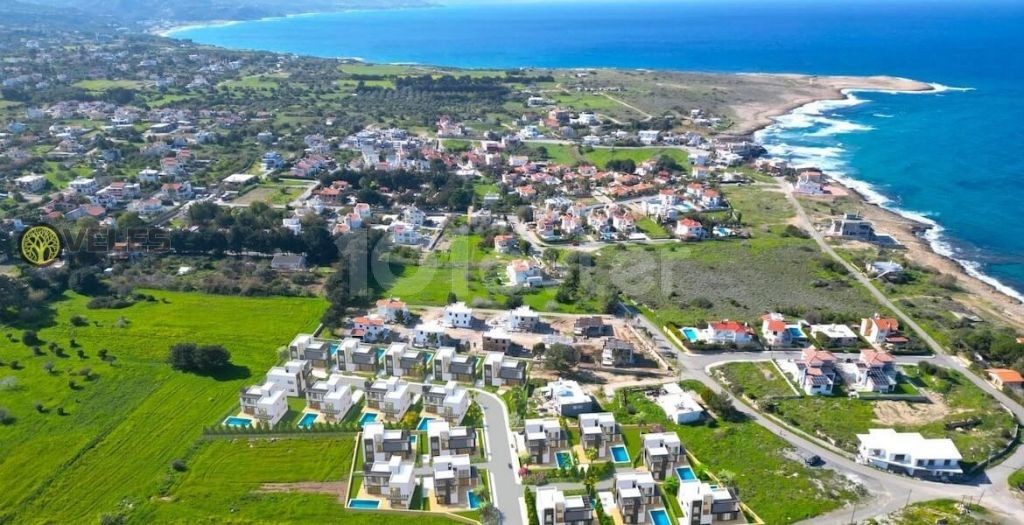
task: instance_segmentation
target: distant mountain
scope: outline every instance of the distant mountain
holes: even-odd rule
[[[16,0],[3,0],[0,4],[0,13],[7,14],[11,4],[17,4],[14,11],[21,10],[21,15],[54,16],[69,10],[83,14],[87,17],[110,18],[125,22],[168,21],[173,22],[220,20],[243,20],[308,12],[331,11],[360,8],[386,8],[430,5],[428,0],[171,0]],[[34,6],[44,10],[34,13],[30,10]]]

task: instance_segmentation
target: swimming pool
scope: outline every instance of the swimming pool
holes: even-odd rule
[[[792,339],[796,340],[799,339],[804,339],[804,334],[799,328],[795,327],[789,327],[786,329]]]
[[[670,521],[668,517],[667,512],[663,509],[656,509],[649,512],[651,516],[653,525],[670,525]]]
[[[417,431],[426,431],[428,426],[429,422],[434,420],[434,418],[428,417],[422,417],[419,422],[417,426]]]
[[[557,464],[559,468],[568,468],[573,465],[573,461],[572,457],[570,453],[566,451],[561,451],[556,453],[556,458]]]
[[[692,343],[697,342],[698,338],[698,334],[696,328],[687,327],[682,329],[682,331],[686,338]]]
[[[349,507],[357,509],[377,509],[381,502],[374,500],[369,500],[351,499],[349,502]]]
[[[305,413],[299,421],[298,426],[305,429],[311,428],[318,416],[317,414],[313,413]]]
[[[467,499],[470,509],[477,509],[479,506],[479,500],[477,496],[472,490],[467,493]]]
[[[377,418],[377,413],[365,413],[360,417],[359,423],[361,427],[371,423],[375,422]]]
[[[682,483],[683,482],[696,481],[697,479],[695,474],[691,467],[687,466],[679,467],[675,469],[676,473]]]
[[[247,427],[252,425],[252,420],[250,419],[239,417],[228,417],[224,423],[226,426],[237,427]]]
[[[627,451],[625,446],[619,445],[611,447],[611,451],[613,458],[616,463],[628,463],[630,459]]]

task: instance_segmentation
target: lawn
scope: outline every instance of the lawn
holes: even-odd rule
[[[307,186],[302,184],[286,183],[280,184],[270,184],[262,185],[251,190],[236,199],[236,203],[242,205],[246,205],[256,202],[263,202],[273,205],[278,205],[282,206],[291,202],[300,196],[305,190]]]
[[[869,428],[893,427],[900,431],[919,432],[927,438],[951,438],[962,454],[966,466],[981,461],[1004,446],[1013,427],[1013,418],[999,407],[999,403],[957,372],[949,370],[943,372],[948,378],[922,374],[916,366],[903,367],[912,382],[936,395],[949,408],[918,423],[907,417],[901,418],[902,424],[894,422],[879,422],[875,412],[879,402],[891,406],[904,406],[908,414],[936,407],[932,404],[910,403],[895,401],[874,401],[835,397],[812,396],[799,399],[780,400],[776,404],[776,414],[791,424],[809,433],[823,435],[834,440],[837,445],[851,452],[856,449],[856,433],[865,433]],[[979,424],[968,431],[946,430],[945,423],[976,420]]]
[[[637,165],[649,159],[665,155],[674,159],[683,166],[689,166],[688,156],[685,150],[677,148],[655,147],[620,148],[606,148],[602,147],[583,153],[584,158],[595,166],[603,167],[611,160],[633,160]]]
[[[74,86],[90,91],[104,91],[116,88],[137,89],[142,87],[142,83],[134,80],[118,80],[96,79],[90,80],[83,80],[75,83]]]
[[[652,239],[666,239],[671,237],[670,233],[662,226],[649,217],[645,216],[636,221],[636,228],[646,234]]]
[[[717,368],[732,386],[742,388],[742,392],[752,399],[758,399],[767,397],[790,396],[797,395],[779,370],[770,362],[736,362],[723,365]]]
[[[684,447],[699,460],[698,471],[709,471],[721,478],[725,478],[739,488],[743,501],[767,523],[777,524],[791,523],[830,512],[860,497],[854,487],[836,473],[826,469],[812,469],[786,456],[789,444],[754,422],[748,421],[736,423],[720,422],[714,427],[706,425],[676,425],[669,422],[659,407],[638,392],[630,392],[624,407],[620,397],[606,407],[615,413],[617,421],[624,424],[635,423],[643,425],[658,424],[679,435]],[[683,382],[684,388],[693,389],[696,384]]]
[[[965,510],[961,505],[962,501],[950,499],[939,499],[915,503],[886,517],[885,523],[893,525],[932,525],[938,523],[944,523],[948,525],[985,525],[999,523],[1001,522],[993,518],[988,511],[979,505],[969,504]]]
[[[277,349],[288,342],[295,333],[314,329],[327,304],[321,299],[285,298],[256,299],[154,291],[156,302],[144,302],[119,310],[89,310],[86,298],[72,294],[55,305],[54,321],[38,331],[40,339],[63,346],[68,357],[34,356],[23,344],[0,337],[0,381],[4,381],[3,404],[17,418],[14,424],[0,427],[0,478],[5,480],[0,496],[0,521],[35,521],[41,516],[56,522],[95,521],[101,513],[116,512],[125,502],[140,503],[156,494],[170,472],[170,461],[186,457],[205,425],[217,420],[237,405],[237,392],[240,386],[257,381],[277,360]],[[168,347],[182,341],[223,344],[232,354],[235,370],[218,379],[175,372],[164,364]],[[75,315],[85,316],[88,326],[73,326],[70,320]],[[21,328],[4,327],[1,331],[20,339]],[[98,355],[102,348],[117,360],[101,360]],[[42,366],[48,361],[54,362],[54,373],[47,373]],[[90,368],[92,380],[81,375],[82,368]],[[21,364],[16,371],[9,366],[15,359]],[[35,403],[43,405],[42,414],[33,408]],[[73,379],[77,388],[68,388]],[[75,355],[81,349],[85,358]]]

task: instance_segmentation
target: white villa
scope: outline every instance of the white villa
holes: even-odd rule
[[[395,420],[400,420],[413,403],[415,395],[409,383],[400,380],[396,377],[391,377],[385,380],[380,379],[372,383],[366,392],[366,403],[368,407],[381,411],[388,418]]]
[[[963,458],[951,439],[926,439],[918,433],[899,433],[892,429],[870,429],[867,434],[856,434],[859,442],[857,461],[881,469],[900,472],[917,477],[942,477],[959,475],[963,472],[959,463]]]
[[[392,508],[408,508],[417,484],[417,479],[415,475],[415,464],[410,461],[405,461],[399,456],[392,456],[389,460],[374,462],[364,474],[364,487],[369,494],[378,496],[387,500]]]
[[[681,387],[675,383],[667,383],[662,387],[663,393],[658,396],[656,402],[670,420],[678,424],[683,424],[695,422],[700,420],[704,411],[703,407],[698,403],[690,393],[683,391]]]
[[[530,461],[535,464],[548,464],[556,461],[556,452],[568,447],[567,433],[562,428],[560,422],[557,418],[549,418],[545,419],[525,419],[523,433],[527,451],[531,457]]]
[[[261,422],[271,426],[276,425],[288,410],[287,395],[285,390],[270,380],[261,385],[255,385],[242,390],[240,397],[241,412],[254,417]]]
[[[459,425],[470,407],[471,401],[468,390],[453,381],[449,381],[444,385],[432,385],[424,386],[423,401],[423,410],[440,416],[450,423]]]
[[[412,342],[415,346],[424,347],[438,347],[445,343],[447,331],[443,323],[436,319],[430,321],[417,324],[414,328],[412,335]]]
[[[579,495],[566,497],[563,492],[556,487],[550,486],[537,487],[536,494],[536,510],[540,523],[548,525],[592,524],[597,516],[588,496]]]
[[[508,329],[512,331],[517,331],[526,332],[533,331],[539,323],[539,314],[531,309],[528,305],[524,305],[512,310],[508,314]]]
[[[675,432],[663,432],[643,434],[643,446],[642,450],[644,465],[656,480],[663,481],[671,476],[675,467],[688,462],[681,441]]]
[[[468,504],[468,492],[478,485],[479,479],[479,473],[476,467],[472,465],[469,455],[462,454],[460,455],[443,455],[433,457],[432,464],[434,487],[434,496],[437,503],[444,505],[453,505]]]
[[[276,366],[271,368],[268,372],[266,377],[268,382],[274,384],[286,392],[289,397],[299,397],[303,396],[310,380],[312,368],[308,361],[295,359],[287,361],[283,366]]]
[[[590,395],[585,392],[576,381],[561,379],[547,383],[542,392],[550,405],[562,416],[575,416],[589,411],[594,406]]]
[[[598,458],[608,457],[611,446],[622,443],[623,438],[613,414],[609,412],[593,413],[580,414],[578,419],[581,437],[581,444],[584,449],[596,449]]]
[[[524,361],[507,357],[502,352],[487,352],[484,363],[484,382],[485,386],[492,386],[499,387],[507,385],[519,385],[525,383],[527,370],[527,363]]]
[[[444,325],[453,328],[468,328],[472,327],[473,318],[472,313],[472,308],[467,307],[465,302],[460,302],[447,305],[444,309]]]
[[[615,501],[623,523],[628,524],[642,524],[647,522],[648,510],[661,503],[656,483],[651,474],[647,472],[631,472],[627,473],[616,473],[614,480],[614,491]]]
[[[351,386],[342,382],[342,376],[338,374],[332,374],[325,380],[316,381],[306,392],[307,406],[322,413],[329,421],[335,421],[343,419],[353,405],[353,390]]]
[[[817,325],[811,325],[810,330],[811,334],[822,342],[823,345],[830,347],[852,347],[857,345],[860,341],[857,335],[849,326],[842,324],[819,324]]]
[[[696,479],[680,481],[679,489],[676,497],[684,514],[681,522],[693,525],[736,524],[748,523],[741,509],[741,503],[737,491],[733,488],[710,484]]]
[[[376,302],[377,310],[377,316],[388,323],[395,323],[401,320],[408,319],[408,310],[405,303],[396,299],[381,299]]]
[[[543,276],[540,268],[528,260],[520,259],[511,262],[507,265],[506,270],[510,286],[521,286],[534,287],[543,285]]]
[[[446,420],[430,420],[427,424],[428,450],[431,457],[458,454],[477,454],[477,439],[476,428],[461,426],[452,427]]]

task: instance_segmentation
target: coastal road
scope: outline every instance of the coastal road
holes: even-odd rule
[[[475,388],[468,388],[475,395],[473,400],[481,406],[484,419],[485,444],[487,455],[486,462],[477,464],[477,468],[485,468],[491,475],[491,491],[493,504],[500,511],[502,524],[518,525],[527,523],[525,507],[524,488],[518,474],[518,456],[512,448],[512,438],[507,411],[503,402],[494,394]],[[354,388],[362,390],[367,379],[360,377],[343,375],[343,381]],[[411,387],[420,392],[425,384],[409,382]]]

